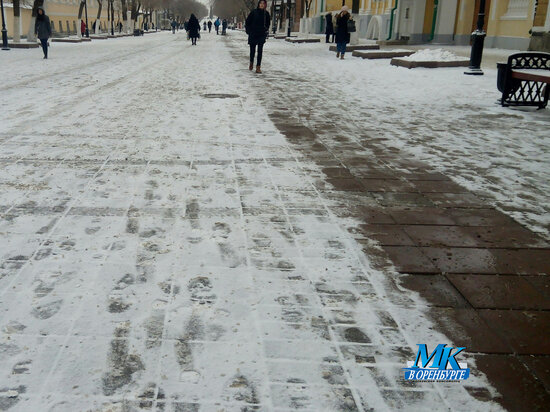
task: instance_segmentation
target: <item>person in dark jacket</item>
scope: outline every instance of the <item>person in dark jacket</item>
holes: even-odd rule
[[[347,23],[350,17],[347,6],[343,6],[340,13],[337,15],[336,24],[336,33],[337,53],[336,57],[339,58],[344,59],[344,55],[346,51],[346,46],[350,41],[350,34],[348,31]]]
[[[226,19],[223,19],[222,24],[222,35],[226,35],[226,31],[227,29],[228,23]]]
[[[248,35],[248,43],[250,46],[250,59],[249,70],[253,69],[254,60],[256,48],[257,46],[257,58],[256,73],[261,73],[261,65],[263,50],[263,46],[267,38],[270,24],[270,16],[266,9],[267,4],[265,0],[259,0],[257,8],[251,11],[246,20],[245,26],[246,32]]]
[[[199,21],[198,20],[194,14],[191,14],[190,18],[188,22],[188,28],[189,36],[192,42],[192,45],[196,45],[197,38],[199,37],[200,25]]]
[[[326,43],[333,42],[334,42],[334,34],[333,17],[331,13],[329,13],[331,12],[327,13],[325,17],[326,21],[326,28],[325,32],[326,36]],[[328,41],[330,40],[330,36],[332,36],[332,41]]]
[[[208,26],[208,31],[210,34],[212,26],[212,22],[209,20],[207,24]]]
[[[44,55],[43,59],[47,59],[48,53],[48,40],[52,33],[51,30],[50,18],[46,15],[43,8],[39,7],[37,10],[37,14],[35,23],[35,27],[34,31],[36,36],[40,40]]]
[[[214,24],[216,31],[217,36],[219,33],[219,28],[221,23],[219,17],[215,20]]]

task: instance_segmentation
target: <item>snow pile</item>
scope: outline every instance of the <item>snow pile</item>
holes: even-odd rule
[[[422,49],[411,55],[407,57],[403,57],[402,60],[419,61],[456,61],[467,60],[464,56],[457,56],[451,52],[443,49]]]

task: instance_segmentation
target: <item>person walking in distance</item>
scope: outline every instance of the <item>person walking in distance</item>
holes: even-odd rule
[[[334,42],[334,32],[333,17],[331,13],[329,13],[331,12],[327,13],[325,17],[326,21],[326,28],[325,32],[326,36],[326,43],[330,43]],[[332,36],[332,39],[329,38]]]
[[[207,24],[208,26],[208,30],[209,34],[211,32],[212,24],[211,20],[209,20]]]
[[[45,13],[43,7],[38,7],[37,12],[34,31],[36,36],[40,40],[44,55],[44,59],[48,59],[48,40],[51,35],[51,26],[49,17]]]
[[[203,31],[206,31],[207,27],[207,23],[205,22],[203,22]]]
[[[189,36],[192,42],[192,45],[196,45],[197,38],[199,37],[200,25],[199,21],[198,20],[194,14],[191,14],[190,18],[188,22],[188,28]]]
[[[337,51],[336,58],[340,57],[340,59],[344,59],[344,55],[346,51],[346,46],[350,41],[350,34],[348,31],[348,26],[347,24],[350,17],[347,6],[342,6],[341,10],[336,19],[336,35]]]
[[[219,17],[215,20],[214,24],[217,36],[219,33],[219,28],[221,23]]]
[[[265,0],[259,0],[257,8],[251,11],[246,20],[245,26],[246,32],[248,35],[248,43],[250,46],[250,59],[249,70],[253,70],[253,66],[256,49],[257,47],[257,58],[256,73],[261,73],[261,64],[263,51],[263,47],[268,35],[269,28],[271,21],[270,16],[266,9],[267,4]]]
[[[84,37],[86,28],[86,26],[85,22],[81,19],[81,36]]]

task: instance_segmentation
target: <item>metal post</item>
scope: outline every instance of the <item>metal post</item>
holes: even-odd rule
[[[276,32],[276,18],[275,14],[276,6],[276,2],[277,1],[273,0],[272,5],[272,31],[274,36]]]
[[[471,75],[483,75],[484,73],[480,67],[482,58],[484,42],[484,38],[486,37],[486,32],[483,30],[485,14],[485,0],[480,0],[480,5],[478,17],[476,30],[472,34],[472,47],[471,51],[470,64],[468,70],[464,72],[464,74]]]
[[[111,35],[114,36],[114,0],[110,0],[111,16]]]
[[[89,37],[88,21],[87,6],[87,0],[84,0],[85,10],[85,24],[86,26],[85,31],[85,35],[88,39]]]
[[[1,29],[2,35],[2,50],[10,50],[8,46],[7,30],[5,24],[4,11],[3,4],[3,0],[0,0],[0,7],[2,16],[2,31]]]
[[[291,15],[291,0],[287,0],[288,25],[287,32],[287,37],[290,37],[291,35],[291,26],[292,22]]]

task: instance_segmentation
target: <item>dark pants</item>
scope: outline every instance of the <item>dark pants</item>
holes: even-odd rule
[[[252,44],[250,46],[250,63],[252,63],[253,65],[255,54],[255,50],[257,45],[258,52],[257,53],[257,66],[261,66],[261,64],[263,49],[264,44],[262,43],[260,44],[256,44],[258,45]]]
[[[48,39],[40,39],[40,40],[44,55],[45,58],[47,58],[48,52]]]
[[[334,43],[334,39],[335,35],[333,34],[326,34],[326,43]],[[332,36],[332,38],[330,41],[330,37]]]
[[[216,33],[218,36],[219,32],[219,27],[220,26],[216,27]]]
[[[192,39],[191,37],[192,45],[196,45],[197,39],[197,37],[192,37]]]

